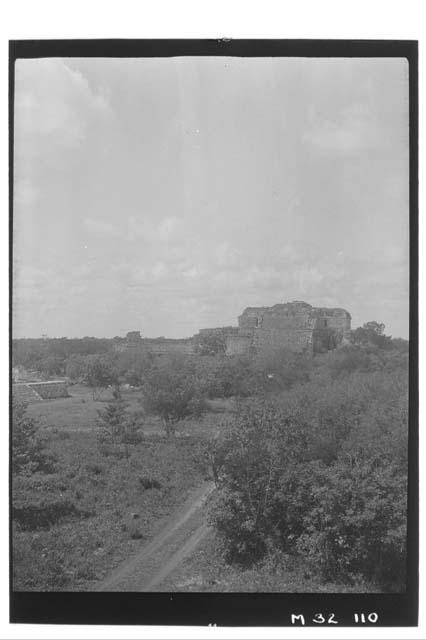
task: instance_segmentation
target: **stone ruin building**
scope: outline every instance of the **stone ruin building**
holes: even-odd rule
[[[348,341],[351,327],[351,316],[346,310],[339,308],[313,307],[308,303],[299,301],[277,304],[271,307],[247,307],[238,318],[238,326],[233,326],[202,329],[193,337],[184,339],[150,338],[142,338],[139,331],[129,332],[124,340],[116,345],[116,350],[144,350],[155,355],[169,355],[175,353],[182,353],[186,355],[196,354],[200,340],[211,337],[222,337],[225,348],[225,354],[229,356],[251,354],[265,350],[285,348],[295,352],[314,354],[332,350]]]
[[[278,304],[271,307],[247,307],[239,317],[237,331],[227,337],[226,344],[226,351],[228,355],[242,354],[252,351],[260,351],[269,349],[286,348],[292,351],[316,353],[332,350],[348,339],[351,326],[351,315],[343,309],[337,308],[316,308],[304,302],[295,301],[288,303]]]

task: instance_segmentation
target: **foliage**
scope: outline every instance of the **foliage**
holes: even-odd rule
[[[357,345],[363,345],[370,344],[382,349],[387,348],[391,346],[391,337],[384,334],[385,325],[383,323],[379,323],[375,321],[370,321],[351,332],[351,341]]]
[[[296,540],[296,549],[321,570],[326,580],[344,576],[352,578],[358,574],[389,589],[403,587],[405,580],[406,508],[407,477],[396,464],[378,464],[367,458],[362,464],[348,465],[345,459],[330,467],[318,468],[315,477],[315,486],[311,485],[312,495],[312,507],[305,512],[302,521],[303,530]]]
[[[94,337],[85,337],[80,339],[59,338],[27,339],[14,339],[12,342],[12,358],[13,366],[21,366],[28,370],[36,371],[47,377],[63,375],[66,365],[66,361],[73,355],[79,355],[84,356],[105,354],[111,350],[113,344],[111,340],[92,338]]]
[[[198,388],[196,378],[187,372],[180,373],[172,369],[160,368],[152,368],[143,388],[143,404],[145,411],[158,416],[162,419],[167,436],[174,435],[178,422],[189,416],[200,416],[206,409],[205,402]]]
[[[42,358],[39,363],[38,369],[44,379],[50,379],[54,377],[63,375],[64,371],[64,362],[62,358],[58,355],[52,354]]]
[[[97,428],[97,434],[98,442],[101,447],[103,452],[120,450],[127,457],[129,457],[129,451],[127,445],[138,443],[141,439],[141,435],[139,430],[141,425],[141,416],[126,412],[126,405],[121,394],[120,388],[117,384],[113,391],[113,399],[104,410],[98,410]],[[120,445],[124,445],[123,449]]]
[[[221,397],[226,398],[236,396],[243,397],[247,397],[251,395],[255,392],[255,387],[251,359],[243,357],[227,357],[217,359],[214,368],[209,377],[201,378],[200,383],[204,392],[209,397]]]
[[[255,395],[261,395],[290,388],[309,379],[311,364],[306,356],[283,349],[279,350],[262,351],[254,357],[240,356],[211,358],[210,362],[205,357],[206,366],[197,365],[198,384],[203,394],[210,398],[225,398],[234,397],[245,398]]]
[[[81,381],[85,379],[86,375],[87,366],[90,356],[83,356],[79,354],[73,354],[69,356],[65,362],[65,374],[70,380],[77,381]]]
[[[26,405],[22,403],[14,402],[12,408],[12,470],[14,474],[30,474],[36,471],[51,472],[54,460],[45,450],[45,442],[40,433],[40,427],[34,418],[28,416]]]
[[[281,349],[265,350],[258,354],[254,361],[254,369],[258,375],[257,385],[260,390],[271,391],[277,391],[290,388],[294,385],[309,381],[311,366],[311,360],[305,355],[292,352],[285,348]]]
[[[223,430],[220,440],[212,443],[210,452],[218,489],[210,517],[223,541],[228,562],[244,563],[256,561],[275,549],[285,552],[302,554],[325,578],[353,582],[359,579],[373,580],[386,589],[402,589],[404,584],[406,513],[408,390],[404,368],[389,370],[384,365],[380,371],[357,371],[335,381],[327,373],[327,369],[317,371],[312,381],[285,392],[273,402],[257,400],[242,406],[234,420]]]
[[[118,374],[111,360],[103,356],[92,356],[88,361],[85,374],[85,381],[88,386],[92,388],[93,400],[97,396],[99,389],[104,389],[118,382]]]
[[[134,350],[136,351],[125,351],[118,354],[115,360],[115,366],[121,380],[125,383],[135,387],[140,387],[143,383],[145,378],[152,366],[153,358],[151,354]]]
[[[226,348],[226,343],[224,335],[220,333],[215,334],[197,334],[195,341],[195,352],[201,356],[224,355]]]
[[[27,502],[21,505],[14,504],[12,511],[13,520],[19,525],[22,530],[27,530],[31,531],[39,529],[47,529],[66,518],[84,515],[84,516],[91,515],[80,511],[76,507],[73,501],[66,498],[62,498],[50,500],[43,497],[35,502]]]

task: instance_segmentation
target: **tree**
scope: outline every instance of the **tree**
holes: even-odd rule
[[[53,458],[45,451],[43,439],[40,434],[40,428],[36,421],[27,414],[27,406],[23,403],[13,402],[12,409],[12,472],[15,474],[22,474],[29,475],[36,471],[51,472],[53,468]]]
[[[362,346],[371,345],[380,349],[384,349],[390,347],[392,342],[391,336],[386,336],[384,333],[385,326],[383,323],[379,323],[375,321],[370,321],[351,332],[351,339],[354,344]]]
[[[87,366],[85,377],[85,381],[92,390],[93,399],[95,400],[98,396],[99,389],[105,388],[118,382],[118,375],[110,360],[109,360],[104,357],[95,356],[89,360]]]
[[[124,382],[133,386],[141,386],[145,377],[145,376],[152,366],[152,356],[150,353],[137,351],[124,351],[126,352],[119,353],[114,362],[121,380]]]
[[[126,410],[126,404],[123,400],[119,385],[116,385],[113,391],[113,398],[112,402],[108,404],[105,410],[98,410],[97,426],[98,430],[97,434],[98,442],[102,447],[109,446],[116,448],[124,444],[124,455],[129,458],[128,444],[135,444],[140,441],[141,437],[139,432],[140,422],[140,415],[129,414]]]
[[[66,376],[72,380],[84,380],[86,373],[87,366],[88,360],[86,355],[86,357],[79,354],[73,354],[65,361],[65,372]]]
[[[154,369],[148,377],[143,389],[143,403],[145,410],[161,418],[168,437],[175,434],[177,423],[186,417],[192,415],[201,415],[205,409],[205,402],[197,387],[195,376],[180,374],[172,370]]]
[[[240,408],[239,413],[223,432],[222,441],[214,443],[212,468],[218,488],[215,505],[212,510],[212,518],[218,532],[225,544],[227,558],[231,561],[245,562],[258,559],[266,552],[269,539],[277,530],[277,525],[281,517],[277,508],[277,492],[284,473],[290,473],[297,462],[304,459],[306,450],[306,440],[304,426],[296,417],[290,416],[275,405],[262,401],[256,401]]]
[[[258,374],[258,386],[260,389],[271,390],[290,389],[295,384],[308,381],[311,367],[311,359],[302,354],[293,352],[285,348],[277,349],[263,350],[258,354],[254,360],[253,367]]]

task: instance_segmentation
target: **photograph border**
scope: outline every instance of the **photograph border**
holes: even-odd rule
[[[321,611],[325,618],[332,613],[340,626],[361,626],[355,622],[354,614],[376,612],[379,617],[376,624],[367,623],[363,626],[416,626],[418,622],[419,494],[418,365],[418,42],[414,40],[276,40],[248,39],[232,40],[223,38],[200,40],[171,39],[135,40],[106,39],[88,40],[14,40],[9,42],[9,372],[10,426],[12,402],[13,181],[14,121],[14,81],[15,61],[21,59],[57,57],[62,58],[131,58],[189,56],[287,57],[325,58],[330,57],[347,58],[402,57],[407,59],[409,67],[409,215],[410,243],[409,380],[408,499],[407,534],[407,590],[400,594],[259,593],[133,593],[49,592],[14,592],[12,588],[12,515],[11,448],[9,454],[10,621],[16,623],[78,624],[264,626],[292,626],[292,615],[304,617],[304,626],[317,626],[312,617]],[[302,626],[301,618],[297,618],[295,626]]]

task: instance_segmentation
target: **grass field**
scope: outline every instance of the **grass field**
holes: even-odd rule
[[[47,429],[51,428],[68,431],[93,431],[96,427],[96,420],[99,410],[105,409],[106,403],[112,398],[112,392],[108,390],[103,391],[100,400],[93,400],[91,390],[83,385],[71,385],[69,389],[70,397],[51,400],[28,404],[28,413],[39,420],[40,424]],[[177,430],[177,435],[210,436],[223,419],[227,419],[235,407],[235,401],[231,399],[217,399],[208,401],[210,411],[199,418],[182,420]],[[161,421],[153,416],[145,415],[141,423],[141,430],[146,434],[163,434],[163,427]],[[142,407],[140,400],[141,394],[137,391],[123,391],[122,395],[130,412],[140,411]]]
[[[28,413],[41,422],[48,452],[56,459],[54,474],[35,473],[29,477],[16,477],[13,483],[14,529],[13,540],[13,577],[15,590],[90,590],[114,568],[153,536],[167,517],[183,503],[192,489],[200,485],[209,475],[199,448],[203,439],[219,428],[230,407],[228,401],[213,403],[211,412],[201,419],[182,421],[175,438],[166,438],[160,421],[152,417],[144,417],[141,426],[142,442],[128,447],[129,457],[101,454],[96,437],[96,412],[105,407],[108,396],[102,401],[93,401],[90,390],[76,385],[70,388],[71,397],[35,403],[28,406]],[[141,409],[137,393],[127,391],[124,395],[130,411]],[[53,521],[47,524],[40,520],[40,513],[46,518],[46,513],[53,513]],[[35,513],[39,521],[28,524]]]

